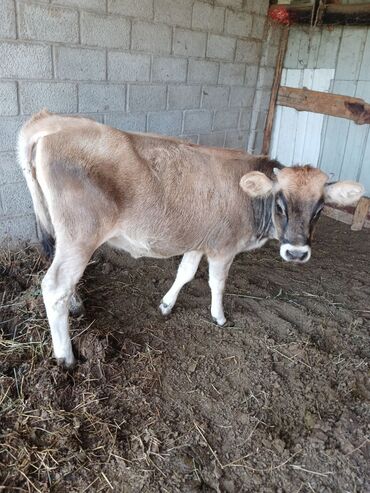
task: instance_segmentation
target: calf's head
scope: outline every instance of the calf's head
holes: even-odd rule
[[[274,168],[274,176],[272,180],[263,173],[256,171],[248,173],[242,177],[240,184],[244,191],[254,198],[272,196],[272,209],[271,214],[274,231],[274,237],[280,241],[280,254],[283,260],[300,263],[307,262],[311,255],[311,240],[313,231],[325,203],[330,203],[343,206],[355,204],[365,191],[361,184],[350,181],[344,181],[332,183],[328,183],[328,176],[319,169],[308,166],[296,166],[280,169]]]

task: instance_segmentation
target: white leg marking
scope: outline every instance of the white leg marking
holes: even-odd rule
[[[68,329],[68,316],[70,299],[74,292],[75,287],[85,268],[92,252],[83,252],[83,249],[73,249],[63,246],[58,248],[57,242],[57,250],[52,264],[45,276],[42,282],[42,290],[45,306],[50,327],[55,358],[61,363],[68,367],[72,366],[75,361]]]
[[[209,284],[211,291],[211,313],[212,317],[218,325],[223,326],[226,322],[223,307],[223,294],[228,272],[234,257],[229,257],[221,259],[208,258],[209,264]]]
[[[193,251],[184,254],[178,269],[175,281],[170,289],[164,296],[160,305],[160,310],[163,315],[169,315],[171,312],[176,302],[178,295],[180,291],[183,286],[194,278],[203,254],[203,252]]]

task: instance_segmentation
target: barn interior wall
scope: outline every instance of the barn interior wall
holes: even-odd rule
[[[357,97],[370,103],[370,31],[369,27],[329,26],[313,29],[307,26],[294,26],[290,30],[282,77],[280,85],[316,90]],[[287,165],[309,163],[319,167],[329,174],[332,179],[360,180],[366,188],[366,194],[370,196],[370,125],[359,125],[347,119],[307,112],[299,112],[292,108],[278,106],[275,114],[271,148],[271,155]]]
[[[269,101],[280,31],[272,28],[267,21],[268,0],[20,0],[1,0],[0,6],[0,242],[16,243],[22,240],[35,240],[35,225],[30,198],[16,162],[15,148],[18,129],[28,116],[44,107],[59,113],[86,115],[100,122],[130,131],[147,131],[180,136],[201,144],[232,147],[243,147],[256,152],[260,151],[264,122]]]

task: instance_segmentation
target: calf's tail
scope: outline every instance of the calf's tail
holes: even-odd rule
[[[45,255],[50,259],[54,256],[55,244],[55,235],[45,196],[38,180],[35,155],[38,140],[49,133],[42,130],[41,122],[51,114],[44,110],[36,115],[28,122],[24,125],[20,131],[18,141],[18,159],[29,190],[31,195],[35,214],[36,216],[38,235],[42,245]]]

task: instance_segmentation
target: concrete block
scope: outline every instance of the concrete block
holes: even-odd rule
[[[245,83],[246,87],[255,87],[257,82],[258,74],[259,67],[256,65],[248,65],[246,66],[246,70]]]
[[[177,27],[174,34],[173,48],[174,54],[188,56],[201,57],[205,57],[206,45],[206,33],[203,33],[190,30],[178,29]]]
[[[261,60],[261,64],[262,66],[275,67],[279,49],[279,47],[275,45],[270,45],[266,43],[264,51]]]
[[[263,131],[265,127],[267,115],[267,110],[263,110],[258,113],[257,124],[256,128],[259,130]]]
[[[106,0],[50,0],[52,4],[64,5],[71,7],[76,7],[80,9],[93,10],[104,12],[106,11]]]
[[[185,58],[163,57],[153,57],[152,76],[152,80],[156,82],[158,81],[167,82],[185,82],[187,73],[187,61]]]
[[[268,110],[271,94],[269,90],[263,89],[257,89],[255,94],[254,105],[255,108],[260,111],[266,111]]]
[[[250,36],[252,29],[252,15],[244,12],[239,13],[231,10],[227,10],[226,13],[225,31],[229,34],[237,36],[247,37]]]
[[[188,78],[189,82],[207,83],[212,84],[212,83],[217,84],[218,79],[219,67],[219,63],[215,62],[200,60],[193,60],[189,60]]]
[[[270,89],[273,83],[274,77],[274,68],[268,67],[261,67],[259,72],[258,81],[258,85],[260,89],[261,87]]]
[[[264,132],[262,131],[260,131],[255,134],[254,143],[254,147],[253,152],[256,154],[261,154],[262,152],[262,148],[263,144]]]
[[[255,89],[244,86],[239,87],[235,86],[231,87],[230,100],[230,107],[252,107],[255,93]]]
[[[121,17],[113,16],[103,16],[97,13],[89,12],[81,12],[81,17],[80,21],[81,27],[81,43],[93,46],[98,46],[106,48],[119,48],[128,49],[130,44],[130,21]]]
[[[141,81],[145,82],[150,80],[150,56],[148,55],[134,54],[118,52],[108,52],[108,80],[117,81],[126,81],[130,82]]]
[[[15,82],[0,82],[0,115],[7,116],[13,116],[18,114],[18,106],[17,91],[17,87]]]
[[[269,4],[269,0],[248,0],[247,5],[248,10],[252,11],[254,13],[261,15],[266,15],[268,10]]]
[[[211,109],[223,107],[227,107],[228,105],[229,91],[229,87],[215,86],[204,86],[202,92],[202,107],[205,108]]]
[[[168,109],[190,109],[199,108],[200,104],[201,88],[200,86],[188,85],[181,85],[177,86],[168,86]]]
[[[129,88],[129,105],[130,111],[140,112],[141,111],[149,111],[164,110],[166,106],[166,87],[162,85],[131,85]]]
[[[243,62],[253,64],[258,64],[260,59],[262,45],[261,41],[249,40],[242,40],[238,39],[237,41],[236,50],[235,61],[239,62]]]
[[[96,113],[80,113],[76,116],[87,118],[91,120],[95,121],[99,123],[104,123],[104,115]]]
[[[124,131],[131,132],[146,132],[146,118],[147,118],[145,113],[117,113],[115,114],[110,114],[105,116],[105,124],[106,124]]]
[[[37,78],[52,78],[51,46],[31,44],[9,43],[4,42],[0,44],[0,77],[17,79],[22,78],[32,79]]]
[[[226,132],[223,131],[219,132],[214,132],[210,134],[200,134],[199,137],[199,144],[212,147],[222,147],[224,146],[225,138],[225,133]]]
[[[54,41],[74,43],[78,43],[78,13],[75,11],[54,6],[43,5],[23,2],[18,2],[19,36],[20,38],[44,41]]]
[[[15,8],[15,0],[2,0],[0,3],[0,20],[1,18],[0,27],[0,38],[16,38],[16,31]]]
[[[174,25],[184,27],[191,27],[192,8],[193,0],[154,0],[154,18],[156,21],[171,25]]]
[[[215,114],[213,126],[214,130],[232,129],[236,129],[238,127],[239,117],[239,109],[226,109],[222,110],[216,110]]]
[[[171,49],[171,38],[172,34],[170,26],[155,24],[144,22],[134,22],[132,26],[132,44],[131,46],[133,50],[144,51],[155,54],[156,53],[170,53]]]
[[[220,68],[219,80],[219,84],[230,85],[242,85],[244,81],[245,73],[245,64],[233,63],[221,63]]]
[[[57,46],[55,49],[55,64],[56,76],[61,79],[82,80],[105,80],[106,76],[106,58],[105,51]]]
[[[12,247],[13,246],[19,246],[20,242],[31,243],[37,243],[36,224],[35,217],[32,213],[24,217],[18,217],[0,220],[0,244],[6,246]]]
[[[0,188],[1,200],[3,210],[5,215],[28,214],[33,212],[33,207],[31,197],[27,189],[25,181],[17,183],[5,184]]]
[[[125,102],[126,90],[125,86],[121,85],[94,84],[79,84],[79,112],[98,112],[125,111]]]
[[[182,126],[182,111],[164,111],[166,112],[152,113],[148,113],[148,131],[153,133],[157,133],[165,135],[175,136],[181,134]]]
[[[7,152],[3,153],[0,153],[0,184],[9,183],[13,183],[18,182],[23,180],[23,175],[20,167],[17,161],[17,156],[15,152]]]
[[[212,121],[212,112],[207,110],[190,110],[185,112],[184,119],[184,132],[190,132],[198,133],[196,132],[208,133],[211,131]]]
[[[225,147],[230,148],[234,148],[245,149],[247,145],[248,140],[248,136],[246,132],[243,130],[230,130],[226,132]]]
[[[19,93],[21,112],[24,114],[30,114],[38,111],[43,108],[46,108],[51,111],[66,113],[70,113],[77,112],[77,88],[75,84],[63,82],[21,82],[19,88]]]
[[[284,27],[279,25],[273,24],[272,23],[269,27],[268,33],[269,37],[268,38],[269,44],[273,45],[274,46],[279,46]],[[320,34],[319,31],[318,34]]]
[[[13,151],[17,148],[16,147],[18,133],[21,127],[26,120],[26,117],[4,117],[0,119],[0,152]]]
[[[153,19],[153,0],[108,0],[108,12],[112,13],[119,14],[136,18],[141,18],[150,20]]]
[[[264,30],[266,18],[265,16],[260,16],[254,15],[253,17],[252,36],[253,38],[262,39],[263,39],[264,34]]]
[[[239,124],[239,128],[248,130],[250,128],[252,113],[252,109],[248,108],[250,109],[243,109],[241,112]]]
[[[199,136],[197,135],[182,135],[178,137],[180,138],[186,142],[189,143],[198,144]]]
[[[228,7],[230,7],[236,9],[241,9],[243,4],[243,0],[216,0],[216,3],[223,6]]]
[[[225,13],[225,9],[221,7],[214,6],[207,3],[196,1],[193,7],[192,24],[192,28],[200,29],[209,32],[222,32],[223,30]]]
[[[207,57],[228,60],[233,60],[235,51],[236,39],[228,37],[219,35],[211,34],[209,36],[207,50]]]

